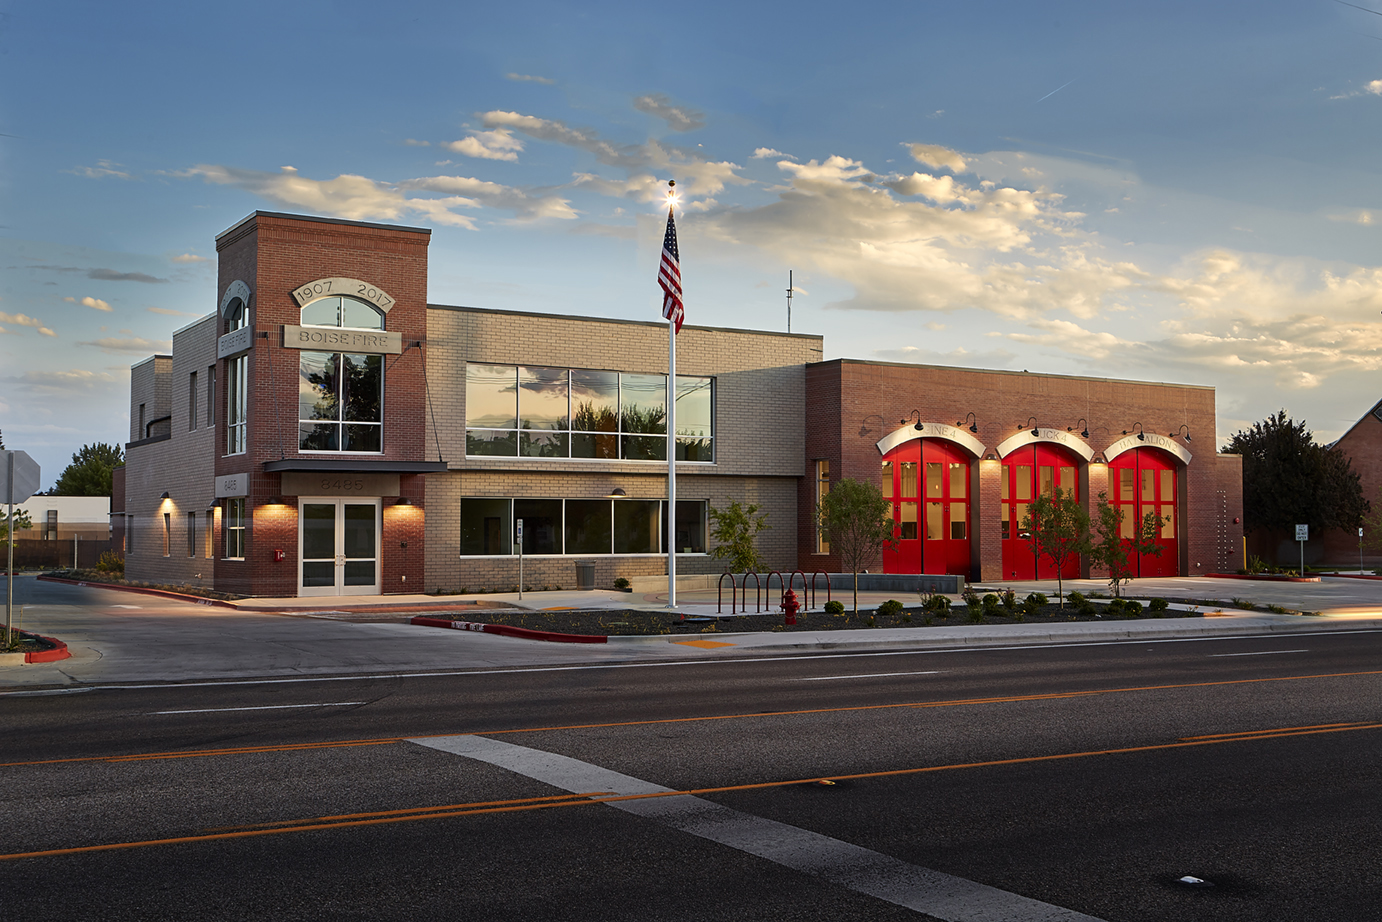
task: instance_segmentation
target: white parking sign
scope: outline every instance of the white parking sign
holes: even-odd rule
[[[1295,526],[1295,540],[1300,541],[1309,541],[1308,532],[1309,528],[1308,524],[1299,524]]]

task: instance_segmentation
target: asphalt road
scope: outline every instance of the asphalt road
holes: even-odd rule
[[[441,676],[306,676],[112,684],[0,694],[0,916],[16,919],[854,919],[1357,920],[1382,918],[1379,797],[1382,779],[1382,632],[1338,632],[1300,636],[960,650],[789,655],[734,660],[503,666]]]

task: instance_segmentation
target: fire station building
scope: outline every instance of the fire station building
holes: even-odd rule
[[[133,366],[122,522],[127,578],[263,596],[505,591],[517,585],[522,552],[525,586],[575,587],[578,563],[594,565],[596,583],[666,573],[666,554],[675,549],[679,574],[719,573],[711,551],[709,510],[737,501],[760,505],[771,527],[757,541],[772,569],[841,570],[814,518],[819,497],[844,476],[878,483],[891,502],[900,544],[878,562],[886,573],[950,573],[984,581],[1053,577],[1028,549],[1020,525],[1033,496],[1060,486],[1091,506],[1100,492],[1133,516],[1160,515],[1162,555],[1138,561],[1142,575],[1196,575],[1239,565],[1241,495],[1239,459],[1214,453],[1215,406],[1212,388],[942,367],[824,359],[821,336],[685,326],[677,339],[678,375],[668,388],[666,324],[428,304],[426,229],[257,212],[218,236],[218,299],[210,314],[173,333],[172,355],[155,355]],[[669,389],[676,399],[677,502],[668,508],[665,416]]]

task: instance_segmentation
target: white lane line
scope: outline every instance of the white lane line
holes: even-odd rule
[[[307,677],[101,685],[85,686],[95,690],[132,690],[284,684],[424,678],[505,675],[532,673],[697,666],[896,656],[930,656],[954,653],[977,653],[1099,647],[1131,646],[1238,641],[1256,639],[1277,639],[1275,634],[1252,634],[1217,637],[1207,636],[1056,643],[1010,644],[927,648],[923,649],[724,658],[681,661],[619,662],[543,667],[517,667],[483,670],[459,670],[336,675]],[[1293,636],[1336,636],[1382,632],[1377,629],[1302,632]]]
[[[870,674],[854,674],[830,676],[804,677],[796,679],[796,681],[819,681],[841,679],[847,679],[925,675],[931,675],[940,674],[939,671],[920,671],[918,672],[901,672]]]
[[[270,706],[237,707],[159,711],[150,713],[156,715],[205,713],[238,711],[258,711],[276,709],[288,709],[361,705],[367,703],[362,701],[353,701],[351,702],[335,702]]]
[[[1295,650],[1278,650],[1220,654],[1210,654],[1209,657],[1213,658],[1247,656],[1271,655],[1310,652],[1305,649],[1299,649]]]
[[[950,922],[1101,922],[1084,914],[898,860],[887,855],[797,827],[744,813],[689,794],[606,803],[611,807],[747,853],[865,894]],[[413,743],[492,764],[571,793],[608,791],[623,795],[675,793],[671,789],[564,756],[473,735],[460,735],[442,738],[412,739]]]

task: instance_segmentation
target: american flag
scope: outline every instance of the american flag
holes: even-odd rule
[[[669,208],[669,212],[658,277],[658,282],[664,293],[663,317],[674,322],[675,332],[679,333],[684,319],[684,310],[678,247],[673,214]]]

